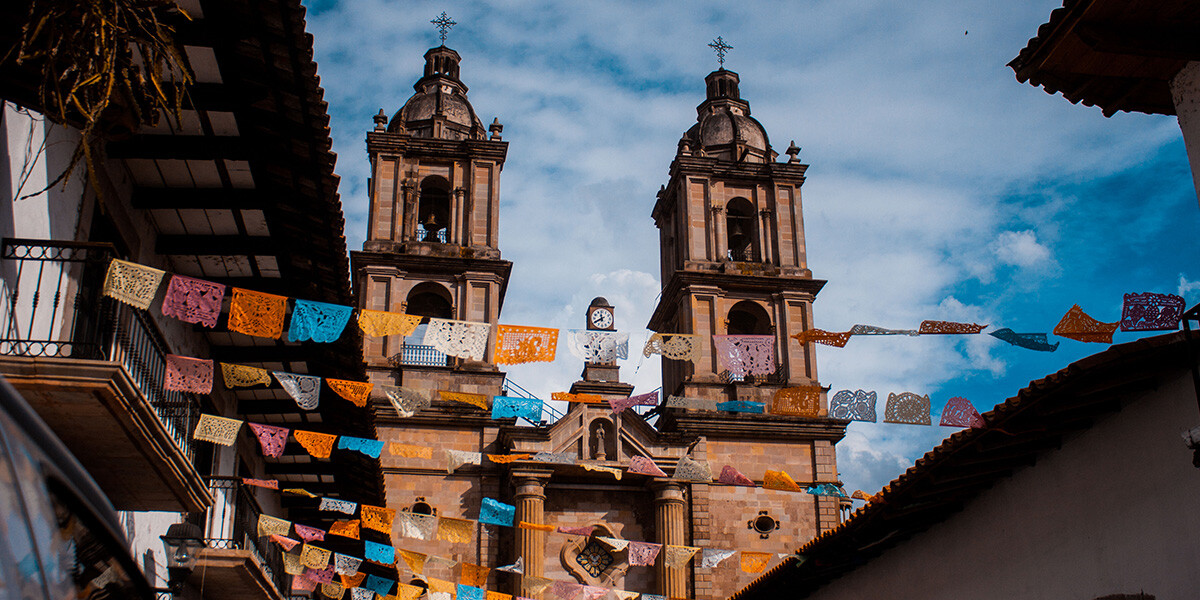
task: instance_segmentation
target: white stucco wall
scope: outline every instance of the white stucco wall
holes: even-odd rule
[[[1111,594],[1145,592],[1160,600],[1191,600],[1200,596],[1200,470],[1191,465],[1191,451],[1186,448],[1179,434],[1200,422],[1191,376],[1183,371],[1153,392],[1139,396],[1117,413],[1105,417],[1088,430],[1065,439],[1061,449],[1043,455],[1034,466],[1018,470],[941,523],[889,549],[880,556],[815,592],[810,598],[825,600],[876,598],[934,600],[1024,599],[1089,600]]]
[[[1182,132],[1194,180],[1194,186],[1200,200],[1200,62],[1190,62],[1171,80],[1171,91],[1179,125]]]
[[[42,190],[65,170],[78,143],[79,136],[76,130],[53,125],[41,115],[6,102],[3,106],[2,123],[4,146],[0,150],[3,155],[0,159],[0,236],[9,237],[75,240],[86,187],[86,173],[81,163],[65,185],[61,184],[28,198],[23,197]]]

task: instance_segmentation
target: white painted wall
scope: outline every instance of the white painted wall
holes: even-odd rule
[[[0,159],[0,236],[76,240],[86,186],[86,173],[81,163],[65,185],[60,184],[42,192],[68,165],[79,140],[78,131],[52,124],[38,113],[3,102],[2,120],[4,147],[0,149],[3,155]],[[31,197],[21,198],[42,191]]]
[[[1171,90],[1179,125],[1182,132],[1194,180],[1194,186],[1200,200],[1200,62],[1190,62],[1171,80]]]
[[[1192,600],[1200,596],[1200,469],[1195,468],[1179,433],[1196,425],[1200,417],[1189,373],[1181,372],[1154,391],[1136,397],[1119,412],[1104,418],[1089,430],[1064,440],[1062,449],[1043,455],[1034,466],[1023,468],[967,504],[963,510],[820,589],[810,597],[825,600],[877,598],[927,600],[1008,600],[1017,599],[1089,600],[1111,594],[1145,592],[1160,600]]]

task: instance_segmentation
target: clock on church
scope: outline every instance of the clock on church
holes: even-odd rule
[[[592,330],[604,330],[611,331],[615,330],[614,308],[602,297],[598,297],[593,299],[587,310],[587,329]]]

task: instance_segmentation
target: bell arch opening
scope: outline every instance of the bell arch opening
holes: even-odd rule
[[[728,253],[727,258],[734,261],[753,262],[758,260],[757,243],[758,238],[754,215],[755,210],[752,204],[747,199],[739,197],[729,201],[726,206],[726,228],[728,239]]]
[[[449,225],[450,205],[450,186],[447,180],[439,176],[431,176],[424,179],[420,185],[417,216],[418,238],[424,242],[438,242],[445,243],[447,239],[446,229]]]
[[[727,330],[729,335],[768,335],[772,334],[770,318],[767,312],[760,304],[747,300],[736,303],[729,311],[727,317]]]
[[[448,290],[442,285],[431,282],[423,282],[413,287],[407,296],[406,313],[412,315],[418,315],[426,318],[421,321],[428,324],[428,318],[452,319],[453,309],[452,299]]]

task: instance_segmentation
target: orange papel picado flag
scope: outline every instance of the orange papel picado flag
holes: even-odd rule
[[[330,388],[341,397],[360,407],[365,407],[370,396],[371,392],[374,387],[372,383],[326,378],[325,381]]]
[[[533,362],[553,362],[555,358],[559,329],[506,325],[500,324],[497,328],[497,333],[494,351],[494,359],[496,364],[519,364]]]

